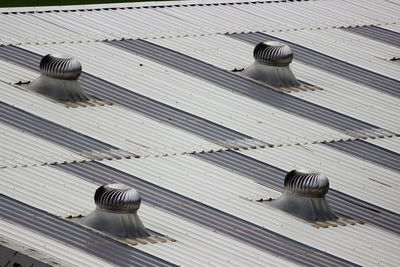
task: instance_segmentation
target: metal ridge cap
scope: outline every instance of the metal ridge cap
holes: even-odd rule
[[[186,0],[182,1],[160,1],[138,2],[115,3],[105,4],[94,4],[76,5],[54,6],[42,6],[20,7],[10,7],[0,8],[0,14],[37,13],[44,13],[56,11],[57,12],[61,11],[65,12],[72,11],[96,11],[105,10],[128,9],[136,8],[177,7],[195,6],[212,5],[224,5],[243,4],[270,3],[293,2],[298,2],[319,1],[317,0],[248,0],[250,1],[242,0]]]

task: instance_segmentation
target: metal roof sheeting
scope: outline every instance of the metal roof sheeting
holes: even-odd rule
[[[68,266],[85,266],[89,265],[105,267],[106,266],[114,266],[101,260],[80,250],[61,243],[32,231],[31,229],[14,224],[5,220],[0,220],[0,234],[7,237],[20,243],[24,246],[29,248],[54,257],[57,259],[61,259],[63,263],[71,264]]]
[[[0,122],[11,126],[20,130],[65,147],[75,152],[86,156],[91,159],[96,159],[100,160],[105,158],[107,159],[136,156],[130,153],[117,148],[98,140],[69,129],[61,125],[52,122],[3,102],[0,100],[0,107],[1,111]]]
[[[393,79],[400,80],[400,75],[398,71],[398,67],[389,61],[387,61],[395,55],[400,53],[400,48],[392,46],[382,42],[377,41],[346,31],[338,29],[327,29],[323,31],[300,31],[289,34],[284,32],[278,33],[269,33],[273,36],[305,47],[346,62],[383,75]]]
[[[371,137],[392,135],[393,133],[356,119],[315,104],[300,99],[287,94],[283,94],[274,90],[267,85],[256,82],[215,67],[205,62],[200,61],[194,58],[142,40],[129,40],[125,41],[113,41],[111,44],[136,54],[136,53],[160,63],[187,73],[216,85],[221,88],[244,96],[284,111],[293,114],[338,130],[355,137]]]
[[[258,33],[240,34],[233,34],[228,36],[239,39],[255,45],[266,40],[282,42],[290,45],[296,55],[296,59],[305,63],[335,74],[342,77],[381,91],[394,96],[400,97],[400,81],[355,65],[330,56],[286,40],[262,33],[256,32]]]
[[[166,68],[159,64],[108,45],[96,43],[78,45],[74,44],[37,47],[33,46],[27,47],[32,50],[44,54],[49,51],[73,54],[82,63],[84,70],[92,74],[106,79],[111,82],[143,95],[193,114],[247,135],[251,133],[252,137],[274,144],[285,144],[350,138],[350,136],[313,122],[247,98],[227,91],[201,80],[179,72],[170,68]],[[15,98],[11,103],[15,105],[20,105]],[[106,141],[113,144],[115,138]],[[70,127],[76,127],[76,122],[73,123]],[[104,60],[110,63],[104,66]],[[292,132],[293,128],[297,128],[297,132]],[[277,126],[276,121],[283,122]],[[240,109],[236,108],[240,102]],[[53,119],[60,119],[58,115]],[[49,116],[41,113],[41,116]],[[119,147],[126,148],[120,144]],[[198,106],[200,100],[202,104]]]
[[[400,259],[388,251],[394,251],[399,244],[398,236],[378,229],[368,224],[323,229],[321,228],[316,231],[314,227],[296,218],[257,202],[245,198],[241,193],[241,187],[237,186],[238,181],[246,181],[249,185],[255,183],[249,179],[190,156],[182,156],[178,158],[169,157],[156,159],[152,158],[138,160],[139,164],[132,164],[130,160],[109,161],[105,163],[118,169],[137,176],[148,181],[216,208],[220,210],[231,214],[308,245],[315,246],[324,251],[362,265],[373,265],[385,260],[387,264],[396,264]],[[260,194],[264,194],[263,199],[267,199],[273,195],[266,195],[264,189]],[[376,235],[380,237],[372,242],[371,236]],[[388,257],[383,257],[381,253],[389,252]],[[381,244],[372,248],[372,244]]]
[[[128,245],[98,233],[81,225],[62,219],[9,197],[0,194],[0,204],[1,218],[11,222],[33,230],[40,234],[53,239],[77,249],[81,250],[98,257],[111,263],[120,266],[177,266],[159,258],[136,249]],[[24,219],[21,219],[21,214],[24,214]]]
[[[261,151],[246,151],[240,152],[244,154],[282,169],[289,171],[293,169],[302,168],[317,170],[327,175],[330,180],[331,188],[336,189],[347,194],[377,205],[400,214],[399,206],[395,200],[400,184],[400,174],[385,168],[355,157],[341,152],[322,144],[316,144],[308,146],[293,146]]]
[[[249,264],[256,266],[263,266],[266,262],[272,266],[294,266],[295,264],[278,257],[264,253],[257,249],[183,219],[146,204],[142,203],[139,214],[146,227],[161,234],[169,236],[178,241],[146,245],[136,245],[135,248],[139,249],[178,264],[186,266],[201,265],[226,265],[241,266]],[[93,196],[98,185],[94,184],[52,167],[40,167],[7,169],[0,172],[0,182],[1,188],[0,192],[33,206],[62,217],[71,216],[86,215],[95,208]],[[59,251],[52,246],[42,248],[46,253],[64,258],[62,254],[64,250]],[[26,238],[38,239],[36,242],[46,242],[46,238],[32,235],[28,234]],[[8,228],[3,230],[0,226],[0,233],[14,230]],[[88,256],[82,258],[83,263]],[[32,196],[31,192],[38,192]]]
[[[398,116],[400,112],[400,106],[397,98],[391,96],[377,91],[371,88],[340,77],[336,75],[303,63],[297,60],[295,55],[294,62],[290,65],[296,77],[301,80],[321,88],[323,90],[291,92],[291,94],[306,100],[323,106],[361,120],[395,132],[400,132]],[[254,45],[224,36],[207,36],[203,37],[193,37],[174,39],[152,40],[152,42],[199,59],[206,62],[224,69],[229,70],[246,67],[253,63],[253,53]],[[336,101],[340,98],[340,102]]]
[[[143,201],[195,223],[199,224],[205,228],[209,228],[220,233],[249,245],[255,246],[262,251],[276,255],[299,264],[312,266],[322,262],[334,266],[354,266],[355,264],[344,259],[330,254],[321,250],[296,241],[248,221],[208,205],[187,197],[183,195],[152,183],[133,175],[100,163],[91,163],[58,165],[56,167],[63,170],[91,181],[103,184],[114,182],[121,183],[134,187],[141,192]],[[286,251],[291,251],[290,255]]]
[[[395,152],[400,154],[400,138],[398,137],[394,137],[396,138],[392,138],[386,139],[387,138],[381,139],[371,139],[365,141],[379,146]]]
[[[51,102],[37,95],[22,91],[5,84],[0,84],[0,88],[2,88],[2,100],[19,108],[27,110],[36,115],[46,119],[73,129],[79,132],[121,148],[141,156],[152,156],[168,154],[173,154],[190,153],[196,151],[203,151],[218,150],[223,147],[209,142],[196,136],[175,128],[162,124],[136,113],[117,106],[110,106],[83,108],[65,108],[65,106]]]
[[[0,168],[21,166],[38,165],[61,163],[77,161],[78,162],[89,160],[88,158],[68,150],[58,145],[46,141],[42,139],[28,134],[2,124],[0,124],[0,133],[1,137],[0,148],[0,152],[1,156],[0,161]]]
[[[68,42],[91,41],[100,39],[143,38],[153,38],[233,32],[268,30],[283,30],[348,26],[365,25],[376,23],[384,24],[393,22],[398,18],[399,8],[397,4],[386,1],[359,0],[355,1],[336,0],[334,1],[316,1],[268,3],[253,3],[226,5],[201,5],[162,8],[130,9],[115,9],[92,11],[84,11],[85,7],[83,6],[73,12],[10,14],[1,14],[0,26],[4,33],[1,38],[1,44]],[[224,19],[219,18],[221,13],[225,14]]]
[[[18,45],[1,47],[0,74],[1,102],[105,143],[142,157],[138,158],[44,166],[32,166],[42,161],[52,161],[51,153],[67,161],[81,156],[55,144],[2,124],[0,147],[5,147],[10,159],[7,168],[0,169],[1,210],[0,234],[12,237],[47,254],[77,265],[101,265],[96,255],[119,264],[124,257],[137,256],[141,263],[154,262],[155,257],[184,266],[204,265],[227,266],[269,265],[286,266],[291,264],[328,265],[398,266],[400,262],[398,224],[400,213],[397,202],[400,180],[398,169],[400,104],[397,97],[343,77],[295,60],[291,66],[297,78],[318,88],[314,91],[268,94],[272,89],[228,72],[235,68],[246,67],[252,63],[253,45],[226,37],[225,33],[260,31],[285,39],[367,70],[378,73],[395,86],[400,78],[394,59],[400,50],[392,45],[337,28],[360,25],[372,25],[398,32],[400,6],[394,1],[354,0],[285,1],[270,3],[212,3],[208,2],[180,2],[148,3],[66,7],[67,11],[57,7],[0,9],[0,24],[4,33],[0,38],[0,43]],[[145,202],[139,212],[147,228],[176,239],[171,242],[125,247],[109,257],[111,249],[100,254],[84,241],[94,237],[92,232],[45,212],[60,216],[87,214],[94,208],[92,195],[98,184],[112,181],[127,183],[143,192]],[[267,200],[279,197],[285,172],[298,167],[317,169],[329,177],[332,189],[328,196],[341,216],[362,217],[365,224],[320,228],[269,206]],[[31,80],[38,76],[37,69],[40,56],[51,52],[75,55],[83,66],[82,82],[92,94],[104,99],[112,98],[113,105],[84,108],[69,108],[31,92],[13,83]],[[67,244],[87,250],[71,260],[72,248],[65,253],[62,247]],[[360,129],[351,136],[338,125]],[[341,151],[323,143],[337,139]],[[168,111],[187,116],[170,121]],[[95,248],[103,250],[106,237],[96,234],[101,239]],[[41,153],[28,143],[40,144],[49,155]],[[120,48],[112,47],[106,40],[119,40]],[[236,91],[245,87],[258,97]],[[129,43],[139,46],[129,52],[124,50]],[[35,216],[35,220],[20,220],[20,215]],[[290,105],[302,103],[294,113]],[[48,239],[51,235],[59,241],[54,244]],[[181,154],[207,151],[193,156]],[[145,37],[147,41],[125,40]],[[270,97],[261,96],[255,87]],[[365,141],[356,140],[363,133]],[[113,242],[114,248],[124,244]],[[239,151],[225,151],[229,147]],[[29,230],[16,225],[24,224]]]
[[[400,47],[400,34],[396,32],[385,29],[380,27],[372,26],[364,26],[360,27],[355,27],[345,28],[343,29],[372,39],[387,43],[394,46]]]

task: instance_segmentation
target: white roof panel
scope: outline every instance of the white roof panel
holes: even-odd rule
[[[111,106],[100,106],[84,108],[67,108],[62,104],[57,103],[48,100],[38,95],[14,88],[12,86],[0,83],[0,87],[3,95],[2,100],[7,103],[46,119],[72,129],[140,156],[158,156],[166,154],[175,154],[190,153],[196,151],[206,151],[222,149],[222,146],[212,143],[202,138],[171,126],[160,123],[137,113],[115,105]]]
[[[0,152],[1,156],[0,161],[0,168],[35,165],[52,164],[77,161],[78,162],[85,161],[90,159],[66,149],[61,146],[48,142],[42,139],[7,126],[0,123]]]
[[[288,32],[270,33],[274,36],[306,47],[344,61],[361,67],[384,75],[396,79],[400,80],[400,73],[398,70],[398,66],[389,60],[395,55],[400,55],[400,48],[395,47],[387,44],[364,37],[354,33],[339,29],[326,29],[322,31],[311,31],[307,30],[287,33]]]
[[[400,187],[400,174],[364,160],[356,158],[322,144],[314,144],[305,146],[290,146],[273,149],[263,150],[254,150],[242,151],[241,153],[265,162],[279,168],[289,171],[295,169],[302,169],[317,170],[327,175],[330,182],[330,187],[347,194],[377,205],[397,213],[400,213],[400,207],[396,200]]]
[[[314,85],[323,89],[314,91],[302,91],[290,93],[296,96],[316,104],[320,105],[383,128],[396,132],[400,132],[400,126],[398,115],[400,112],[400,102],[394,97],[357,83],[337,76],[294,60],[291,66],[296,78]],[[225,36],[206,36],[204,37],[193,37],[174,39],[170,39],[150,40],[154,43],[180,52],[199,59],[224,69],[229,70],[244,68],[252,64],[254,60],[252,55],[254,46],[244,42]]]
[[[400,241],[399,237],[373,227],[367,224],[332,228],[321,228],[317,230],[309,224],[303,222],[294,217],[263,204],[246,199],[245,195],[248,188],[252,188],[254,196],[255,189],[259,188],[258,194],[267,199],[274,196],[266,192],[274,190],[264,188],[248,179],[190,156],[179,156],[181,157],[150,158],[138,160],[136,164],[132,164],[132,160],[123,160],[103,162],[106,164],[178,193],[196,200],[236,216],[303,243],[356,263],[369,266],[382,264],[395,265],[399,262],[400,256],[394,255]]]
[[[205,81],[159,64],[154,62],[108,45],[99,43],[75,44],[40,46],[27,46],[26,48],[38,53],[44,54],[50,51],[73,54],[83,65],[85,71],[136,92],[161,102],[175,107],[229,128],[273,144],[286,144],[291,143],[329,140],[345,138],[351,138],[348,135],[314,122],[229,91],[211,84]],[[297,132],[293,132],[292,128],[297,128]],[[241,105],[239,110],[236,106]],[[104,64],[105,60],[109,64]],[[277,121],[282,122],[277,125]]]
[[[394,161],[390,162],[390,154],[397,160],[399,151],[400,105],[398,98],[294,60],[291,66],[297,78],[321,88],[315,91],[291,92],[294,96],[394,132],[393,137],[330,144],[365,144],[356,150],[365,160],[319,143],[325,141],[346,140],[351,137],[334,129],[230,91],[180,70],[168,67],[107,44],[103,40],[140,38],[188,55],[226,70],[246,67],[252,63],[253,46],[229,37],[223,34],[261,31],[288,40],[377,73],[399,80],[398,64],[388,60],[400,54],[399,48],[346,31],[338,27],[373,25],[399,32],[400,6],[397,0],[335,0],[243,2],[223,0],[130,3],[60,7],[0,8],[0,45],[14,45],[43,55],[52,52],[74,55],[82,64],[84,71],[134,92],[239,132],[279,146],[238,151],[238,157],[247,156],[287,171],[296,168],[314,169],[326,174],[330,180],[331,188],[377,206],[382,211],[397,217],[400,211],[397,199],[400,191],[400,177]],[[396,229],[384,228],[381,218],[375,217],[381,224],[366,219],[367,223],[317,229],[304,221],[256,200],[280,197],[281,193],[240,174],[241,170],[231,170],[224,158],[215,157],[215,165],[200,158],[235,152],[213,152],[225,148],[191,132],[186,131],[116,104],[86,108],[69,108],[15,85],[18,81],[32,81],[39,74],[0,59],[0,81],[1,101],[101,141],[142,156],[138,159],[104,160],[100,163],[132,175],[178,194],[254,224],[329,254],[362,266],[400,266],[400,238],[391,216],[384,222]],[[40,166],[44,164],[86,160],[83,156],[4,124],[0,124],[0,168],[0,187],[0,193],[31,206],[61,217],[85,215],[94,209],[93,194],[98,185],[86,180],[97,169],[84,169],[82,162],[64,165],[88,177],[80,178],[53,166]],[[289,266],[293,263],[217,231],[195,221],[195,214],[183,213],[185,218],[143,202],[139,213],[146,227],[178,241],[134,246],[139,249],[173,263],[185,266]],[[108,264],[88,254],[6,220],[0,219],[0,235],[73,265],[109,266]],[[371,148],[375,155],[363,154],[372,143],[390,151]],[[388,157],[391,166],[375,158],[376,154]],[[195,156],[182,154],[201,151],[211,152]]]
[[[6,9],[2,12],[23,12],[39,10],[47,10],[51,13],[1,14],[0,26],[7,34],[0,39],[2,44],[68,42],[75,42],[101,39],[142,38],[160,38],[192,35],[213,34],[218,34],[227,32],[297,30],[305,28],[338,27],[342,26],[392,23],[398,19],[399,7],[394,3],[382,0],[360,0],[354,1],[336,0],[334,1],[301,1],[273,3],[265,2],[261,3],[257,2],[243,4],[223,5],[224,0],[213,5],[197,1],[191,6],[183,6],[185,2],[171,3],[169,7],[163,7],[169,3],[156,4],[164,8],[158,8],[151,3],[147,4],[152,8],[132,8],[135,4],[115,4],[113,9],[109,8],[92,12],[95,8],[100,9],[105,7],[101,5],[95,6],[61,7],[61,10],[74,10],[74,12],[66,12],[59,18],[53,14],[51,10],[59,10],[60,7],[51,7],[22,8],[14,10]],[[220,18],[220,13],[224,13],[224,19]],[[182,6],[176,7],[171,6],[175,4]]]
[[[25,228],[0,219],[0,236],[4,236],[13,240],[14,240],[22,245],[51,256],[57,259],[57,258],[62,260],[56,263],[65,263],[69,266],[89,266],[87,265],[103,267],[112,265],[101,260],[93,256],[87,254],[83,252],[78,249],[71,248],[70,246],[63,244],[51,239],[36,233],[30,229]]]
[[[294,266],[294,264],[287,261],[265,253],[259,250],[195,224],[187,221],[168,213],[152,207],[143,203],[139,211],[140,217],[147,228],[177,240],[176,242],[172,242],[144,245],[138,245],[134,247],[177,264],[185,266],[202,265],[219,266],[223,265],[240,266],[248,265],[255,266],[263,266],[267,262],[272,266]],[[56,215],[64,217],[70,216],[86,215],[95,208],[93,199],[94,193],[98,186],[52,167],[40,167],[8,169],[0,170],[0,193]],[[34,240],[41,243],[47,243],[45,238],[25,230],[23,236],[15,236],[18,241]],[[20,229],[20,227],[6,225],[0,228],[0,234],[11,236],[15,228]],[[51,246],[43,252],[56,256],[65,252],[56,246]],[[90,256],[85,255],[75,260],[84,262],[80,266],[90,264],[89,260],[85,261]],[[0,219],[0,227],[4,221]],[[81,255],[81,253],[69,255]]]

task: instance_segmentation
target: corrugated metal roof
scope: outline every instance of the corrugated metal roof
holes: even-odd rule
[[[336,0],[334,1],[316,1],[268,3],[247,2],[243,4],[224,5],[224,4],[209,5],[201,3],[201,5],[162,8],[120,9],[116,8],[107,10],[92,11],[86,11],[84,6],[72,12],[62,12],[14,14],[0,14],[2,18],[0,26],[5,34],[1,37],[1,44],[38,43],[93,41],[100,39],[143,38],[177,37],[181,36],[264,30],[272,31],[285,30],[300,30],[306,28],[317,29],[332,27],[393,23],[398,19],[399,6],[388,1],[359,0],[355,1]],[[221,19],[220,13],[224,14],[224,19]]]
[[[296,218],[271,208],[264,204],[252,201],[243,192],[239,183],[248,183],[250,187],[253,182],[244,177],[197,159],[191,156],[183,156],[179,158],[157,158],[157,166],[155,166],[155,159],[151,158],[139,161],[140,164],[131,164],[130,160],[111,161],[106,164],[137,176],[148,181],[173,191],[187,196],[256,224],[262,226],[306,244],[318,247],[318,248],[356,263],[363,265],[374,265],[383,260],[388,260],[387,264],[396,264],[399,260],[393,255],[384,258],[379,253],[389,252],[399,244],[396,235],[378,229],[368,224],[323,229],[319,228],[317,232],[314,227]],[[382,244],[382,248],[372,247],[371,236],[379,235],[381,239],[375,241]],[[264,200],[274,196],[263,189],[258,193]],[[394,243],[390,245],[385,241],[393,238]],[[363,243],[364,238],[370,241]],[[393,245],[392,249],[386,247]],[[149,166],[154,166],[150,171]],[[256,152],[259,150],[251,150]]]
[[[400,48],[377,41],[346,31],[338,29],[328,29],[323,31],[300,31],[290,34],[282,32],[280,33],[271,33],[270,35],[308,48],[335,58],[363,68],[386,76],[389,78],[400,80],[400,76],[397,66],[389,61],[388,60],[393,57],[393,54],[400,54]]]
[[[345,28],[343,29],[372,39],[387,43],[394,46],[400,47],[400,34],[396,32],[386,29],[380,27],[372,26],[364,26],[360,27],[355,27]]]
[[[208,161],[210,163],[240,174],[266,186],[279,190],[283,190],[284,178],[289,170],[280,169],[266,162],[256,160],[233,151],[227,151],[229,152],[211,153],[197,155],[198,158]],[[379,227],[397,234],[400,233],[400,229],[396,223],[400,219],[400,215],[386,210],[357,198],[331,188],[328,197],[334,209],[344,217],[353,218],[370,223],[375,226]]]
[[[290,143],[320,141],[336,139],[348,139],[350,136],[313,122],[258,102],[221,89],[204,81],[181,73],[173,69],[164,67],[148,60],[103,44],[92,43],[92,44],[28,47],[43,54],[49,51],[69,53],[77,57],[83,65],[84,70],[92,74],[106,79],[116,84],[166,104],[180,109],[242,133],[272,144],[286,144]],[[3,100],[22,108],[28,108],[26,105],[22,107],[18,100]],[[49,117],[48,112],[41,112],[40,116]],[[68,127],[78,127],[75,122]],[[60,114],[53,118],[59,120]],[[116,141],[106,139],[112,144]],[[104,66],[104,60],[110,63]],[[282,121],[279,125],[273,122]],[[297,132],[293,132],[293,128],[297,128]],[[197,105],[199,100],[203,105]],[[240,109],[236,108],[240,102]],[[74,108],[71,112],[77,112]],[[126,148],[120,144],[120,148]]]
[[[400,111],[400,106],[398,100],[392,96],[380,93],[371,88],[340,77],[296,60],[296,55],[291,67],[296,77],[301,80],[322,88],[323,90],[311,91],[302,91],[290,93],[296,96],[350,116],[398,133],[400,129],[397,115]],[[224,36],[207,36],[205,37],[193,37],[174,39],[152,40],[153,42],[199,59],[224,69],[230,70],[246,67],[253,63],[254,60],[252,55],[254,46],[247,43]],[[336,99],[341,99],[340,104]]]
[[[7,196],[0,194],[0,209],[3,219],[15,224],[28,228],[45,236],[56,240],[67,245],[98,257],[111,263],[120,266],[177,266],[173,264],[156,257],[152,255],[133,248],[133,247],[100,234],[81,225],[58,218],[43,211],[25,204]],[[20,218],[23,214],[23,219]]]
[[[146,203],[142,203],[139,214],[146,227],[154,231],[171,237],[178,241],[148,245],[137,244],[136,248],[173,262],[187,266],[200,265],[226,265],[241,266],[249,264],[256,266],[263,266],[266,261],[273,266],[294,266],[294,263],[288,262],[283,259],[264,253],[259,250],[213,231],[171,214]],[[46,166],[41,168],[36,167],[7,169],[1,171],[0,182],[3,193],[28,204],[62,217],[70,216],[86,215],[95,208],[93,196],[98,185],[84,180],[55,168]],[[64,250],[50,246],[40,248],[48,253],[63,258]],[[21,228],[14,226],[6,229],[0,227],[0,233],[11,234]],[[28,233],[26,239],[29,237],[37,242],[46,242],[46,238],[41,238]],[[84,265],[86,259],[83,255],[80,259],[75,259],[79,265]],[[31,191],[39,193],[32,195]],[[24,238],[18,235],[19,240]],[[85,263],[90,264],[89,259]],[[252,187],[257,186],[255,183]]]
[[[112,266],[112,265],[101,260],[80,250],[58,242],[51,238],[45,237],[35,232],[28,228],[22,227],[12,223],[5,220],[0,220],[0,235],[5,236],[20,243],[26,247],[30,248],[45,254],[51,255],[57,259],[62,259],[61,262],[63,263],[70,264],[70,266],[82,266],[86,265],[103,266]]]
[[[60,146],[47,142],[40,138],[32,136],[2,124],[0,124],[1,141],[0,146],[0,154],[2,155],[0,159],[0,168],[9,167],[52,164],[77,161],[79,162],[89,160],[89,158],[83,156],[68,150]]]
[[[79,153],[91,159],[96,159],[101,160],[105,158],[108,159],[126,157],[137,157],[137,156],[98,140],[69,129],[61,125],[53,123],[49,121],[8,104],[0,101],[0,107],[1,111],[0,121],[5,124],[13,127],[28,133],[45,139],[69,149],[77,153]]]
[[[112,44],[133,53],[137,53],[167,66],[183,71],[216,85],[228,91],[233,92],[293,114],[338,130],[349,135],[357,137],[369,137],[390,135],[394,134],[388,131],[339,113],[289,95],[272,90],[270,87],[217,68],[199,60],[154,44],[140,40],[130,40],[126,41],[113,41]]]
[[[215,150],[221,149],[223,147],[209,142],[196,136],[170,126],[162,124],[138,114],[115,105],[109,106],[86,108],[73,108],[67,109],[63,106],[49,101],[39,96],[25,92],[4,84],[0,84],[3,96],[1,100],[25,110],[29,110],[33,114],[75,130],[97,139],[101,140],[141,156],[153,156],[169,154],[176,154]],[[29,150],[34,148],[25,147]]]
[[[296,56],[296,59],[305,63],[335,74],[337,75],[354,81],[395,96],[399,97],[400,81],[372,71],[368,70],[319,52],[286,40],[262,33],[251,33],[247,34],[233,34],[228,36],[239,39],[255,45],[266,40],[269,40],[287,43],[291,48]],[[328,45],[326,41],[324,45]]]
[[[124,251],[111,258],[87,245],[81,259],[72,259],[61,250],[66,243],[80,248],[83,244],[69,238],[82,232],[82,227],[49,215],[46,211],[58,216],[86,214],[93,209],[92,194],[98,184],[113,181],[125,182],[143,191],[145,203],[139,212],[146,226],[177,241],[171,242],[125,247],[146,263],[153,260],[189,266],[198,265],[232,266],[265,265],[287,266],[291,264],[330,265],[396,266],[400,264],[398,225],[399,208],[396,201],[400,180],[398,167],[400,106],[397,97],[370,87],[356,82],[353,76],[342,78],[340,72],[334,73],[296,61],[291,65],[298,79],[321,88],[315,91],[279,93],[228,71],[251,65],[253,45],[222,35],[226,33],[261,31],[298,44],[361,68],[378,73],[380,78],[394,85],[398,83],[397,65],[389,60],[400,52],[397,47],[334,27],[371,25],[398,32],[399,6],[395,2],[364,0],[305,1],[266,3],[228,3],[195,2],[149,3],[67,7],[67,12],[41,12],[63,8],[0,9],[0,24],[4,30],[0,43],[18,45],[1,47],[0,83],[4,105],[27,112],[26,116],[50,123],[136,155],[141,158],[42,166],[36,162],[51,163],[53,152],[58,162],[80,160],[80,154],[67,150],[65,145],[57,139],[57,145],[22,131],[22,126],[10,117],[0,127],[0,132],[8,138],[1,138],[0,145],[7,150],[7,168],[0,169],[0,190],[2,207],[8,206],[12,212],[0,214],[0,234],[11,236],[48,254],[76,265],[102,265],[97,256],[115,263],[122,259]],[[298,167],[315,169],[329,175],[332,190],[328,197],[341,216],[347,215],[364,221],[336,227],[321,228],[268,206],[266,199],[279,197],[285,172]],[[69,108],[32,93],[13,83],[35,79],[36,71],[40,56],[50,52],[59,52],[75,55],[84,67],[83,83],[90,92],[115,104],[86,108]],[[127,38],[156,38],[145,41],[118,41],[119,49],[100,41]],[[56,234],[63,226],[73,231],[56,237],[56,245],[52,247],[48,237]],[[16,207],[26,215],[40,216],[35,220],[20,220]],[[355,127],[365,140],[360,141],[346,131]],[[42,220],[58,223],[45,228],[38,224]],[[169,111],[179,114],[176,121],[168,121]],[[78,240],[94,237],[84,229]],[[253,95],[256,87],[269,96]],[[237,93],[245,87],[249,89],[248,94]],[[179,155],[203,151],[207,153],[192,155]],[[351,140],[328,144],[323,141]],[[10,152],[22,137],[21,145]],[[23,147],[32,142],[37,146]],[[239,148],[239,152],[225,151]],[[102,240],[110,239],[96,234]],[[28,121],[37,127],[36,121]]]
[[[59,165],[56,167],[88,180],[102,184],[117,182],[122,183],[134,187],[141,192],[143,201],[195,223],[199,224],[204,227],[211,229],[250,246],[254,246],[263,251],[286,259],[302,265],[316,265],[322,262],[335,266],[355,266],[355,264],[344,259],[330,254],[311,246],[296,241],[279,234],[268,229],[255,224],[248,220],[244,220],[229,213],[224,212],[213,206],[208,205],[162,187],[120,170],[100,163],[93,162],[89,163]],[[286,253],[291,250],[290,254]]]
[[[400,154],[400,139],[397,137],[393,138],[387,139],[373,139],[365,140],[368,142],[379,146],[395,152]]]

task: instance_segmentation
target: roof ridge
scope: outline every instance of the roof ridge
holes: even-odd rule
[[[231,5],[254,4],[298,2],[320,1],[318,0],[243,0],[187,0],[185,1],[159,1],[145,2],[123,3],[97,4],[76,5],[54,6],[44,6],[22,7],[18,7],[0,8],[0,14],[33,14],[40,13],[63,12],[74,12],[79,11],[83,12],[116,10],[150,8],[181,7],[198,6],[208,6]]]
[[[31,42],[17,42],[4,44],[0,43],[0,47],[2,46],[6,46],[41,45],[49,45],[70,44],[93,43],[108,41],[136,40],[153,40],[164,39],[183,38],[187,38],[200,37],[221,35],[232,34],[239,34],[262,33],[287,32],[304,31],[308,30],[313,31],[333,29],[344,29],[367,26],[380,26],[400,24],[396,21],[392,21],[390,22],[377,23],[371,24],[369,23],[357,24],[345,26],[323,26],[296,28],[274,29],[261,30],[253,31],[235,31],[217,32],[202,34],[188,34],[164,36],[140,37],[134,38],[130,37],[126,38],[125,37],[119,38],[104,38],[84,40],[57,41]],[[0,10],[0,14],[2,13]]]

